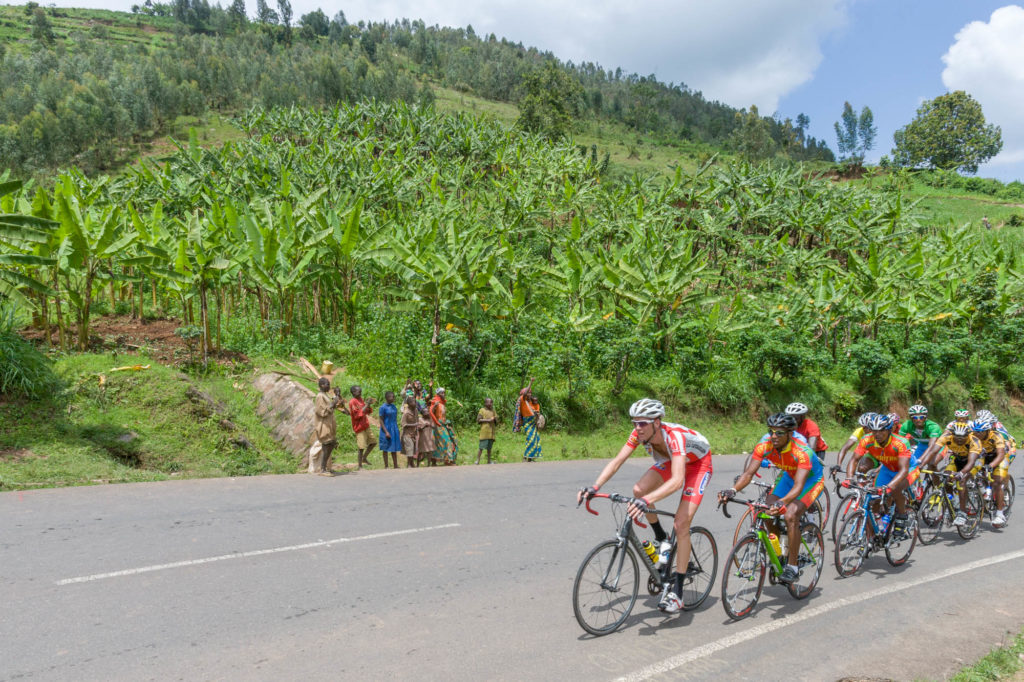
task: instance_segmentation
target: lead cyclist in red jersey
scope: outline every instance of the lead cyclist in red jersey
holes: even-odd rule
[[[605,466],[592,487],[581,490],[578,494],[578,503],[589,498],[611,479],[638,446],[642,445],[655,461],[633,487],[634,502],[629,505],[628,512],[634,520],[654,507],[654,503],[671,495],[685,486],[674,519],[674,526],[677,542],[675,583],[658,607],[666,613],[677,613],[682,607],[682,588],[690,557],[690,526],[712,474],[710,446],[706,438],[697,431],[681,425],[662,421],[665,407],[657,400],[644,398],[631,405],[630,414],[634,429],[617,455]],[[659,543],[667,537],[656,515],[647,513],[646,517]]]

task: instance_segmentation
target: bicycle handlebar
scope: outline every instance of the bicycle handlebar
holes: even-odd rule
[[[771,505],[763,503],[750,499],[745,500],[741,499],[732,498],[730,499],[719,500],[718,509],[720,509],[726,518],[732,518],[727,509],[727,503],[736,503],[745,505],[755,509],[766,510],[773,508],[776,505]]]
[[[590,500],[594,498],[604,498],[616,503],[624,503],[629,504],[637,498],[629,497],[614,493],[610,494],[602,493],[597,493],[585,499],[585,507],[587,511],[594,515],[599,515],[599,513],[590,507]],[[639,518],[636,518],[632,521],[641,528],[647,528],[647,525],[639,520]]]

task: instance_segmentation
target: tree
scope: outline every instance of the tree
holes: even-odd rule
[[[32,11],[32,37],[42,43],[50,46],[54,41],[54,37],[51,25],[45,12],[41,7],[36,6]]]
[[[877,128],[873,123],[873,115],[869,107],[863,107],[859,116],[854,111],[849,102],[844,102],[844,106],[841,121],[834,124],[837,137],[839,154],[841,159],[847,159],[858,165],[862,163],[865,155],[874,146],[874,142],[877,132]]]
[[[756,106],[752,105],[747,113],[737,112],[735,116],[737,125],[732,135],[732,143],[741,156],[750,161],[757,161],[766,159],[772,156],[775,150],[775,144],[771,136],[767,121],[760,116]]]
[[[517,124],[527,130],[540,133],[552,139],[561,138],[570,132],[574,120],[580,116],[583,106],[583,89],[579,82],[566,71],[559,68],[553,60],[548,60],[543,67],[523,76],[523,88],[524,94],[520,102],[520,115]]]
[[[291,38],[291,23],[293,12],[290,0],[277,0],[278,10],[281,23],[285,30],[285,37],[288,42]]]
[[[972,174],[977,172],[978,166],[998,154],[1003,145],[1000,126],[987,125],[980,104],[964,91],[958,90],[925,102],[919,107],[913,120],[894,134],[895,147],[893,151],[894,161],[897,165],[910,168],[923,166]]]
[[[327,36],[330,31],[330,21],[322,10],[318,9],[313,12],[303,15],[300,19],[299,23],[302,28],[301,32],[303,36],[308,39],[318,36]]]
[[[245,25],[247,20],[245,0],[232,0],[227,11],[232,22],[236,27]]]
[[[277,12],[270,8],[265,0],[257,0],[257,22],[264,24],[277,24],[279,19]]]

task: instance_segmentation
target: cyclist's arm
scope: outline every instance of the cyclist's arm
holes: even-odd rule
[[[966,466],[959,472],[967,476],[972,471],[979,456],[979,452],[972,449],[968,454],[968,460]]]
[[[660,486],[644,496],[648,503],[652,504],[657,501],[665,498],[682,488],[685,478],[686,457],[682,456],[673,456],[671,459],[671,474],[669,480],[665,482]]]
[[[938,455],[942,450],[942,446],[939,444],[937,439],[933,438],[930,442],[928,447],[921,457],[922,466],[933,467],[938,463]]]
[[[635,448],[627,444],[622,447],[617,455],[612,460],[608,462],[599,475],[596,480],[593,487],[598,490],[611,479],[633,452]]]
[[[844,444],[840,449],[838,455],[838,460],[837,465],[841,467],[848,451],[856,445],[858,441],[856,438],[850,437]]]
[[[846,473],[848,478],[854,478],[859,463],[865,453],[859,453],[855,450],[854,455],[847,467]]]
[[[817,445],[819,438],[818,436],[809,436],[807,440],[809,448],[812,452],[812,453],[817,451],[816,445]]]
[[[1006,455],[1006,448],[1003,446],[1001,446],[996,448],[996,456],[990,464],[990,465],[994,471],[1001,464],[1004,459]]]

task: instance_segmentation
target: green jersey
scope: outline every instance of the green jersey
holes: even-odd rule
[[[903,423],[899,434],[905,436],[915,444],[922,441],[926,442],[932,438],[936,438],[942,435],[943,430],[936,422],[926,419],[922,427],[916,427],[912,419],[908,419]]]

